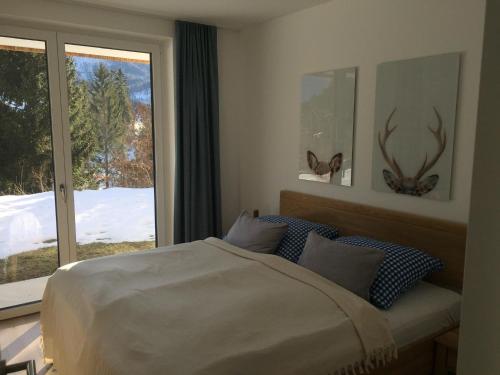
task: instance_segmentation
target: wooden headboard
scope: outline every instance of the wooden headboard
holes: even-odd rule
[[[466,237],[466,225],[459,223],[436,219],[353,203],[326,198],[290,191],[280,191],[280,214],[331,225],[339,229],[341,235],[362,235],[385,241],[389,241],[417,248],[441,259],[445,264],[445,269],[432,275],[428,281],[441,286],[456,290],[462,290]]]

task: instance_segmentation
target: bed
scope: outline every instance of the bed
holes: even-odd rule
[[[49,279],[42,304],[41,322],[45,357],[53,361],[59,373],[77,375],[81,374],[112,375],[124,373],[209,374],[340,374],[375,369],[372,374],[430,374],[433,360],[433,338],[456,325],[459,320],[460,295],[456,293],[461,287],[465,231],[462,225],[291,192],[282,191],[280,202],[281,214],[334,225],[344,234],[361,234],[418,247],[444,260],[448,268],[408,293],[390,310],[381,312],[359,297],[307,270],[277,256],[251,253],[216,239],[212,239],[139,253],[103,258],[64,266]],[[400,359],[395,360],[397,347]]]
[[[423,375],[432,374],[434,361],[434,339],[449,330],[456,328],[459,320],[459,308],[453,300],[460,298],[459,294],[462,290],[467,228],[465,224],[415,215],[359,204],[290,191],[280,191],[280,214],[336,226],[344,236],[361,235],[414,247],[443,260],[446,269],[434,274],[427,280],[428,285],[440,288],[438,293],[446,293],[450,301],[449,312],[445,312],[449,325],[437,325],[435,330],[424,335],[420,334],[412,338],[411,342],[402,341],[398,348],[398,359],[372,373],[376,375]],[[405,296],[391,310],[400,309]],[[409,295],[414,295],[414,289]]]

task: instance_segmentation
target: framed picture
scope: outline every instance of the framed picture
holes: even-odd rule
[[[454,137],[460,63],[460,55],[455,53],[383,63],[378,66],[377,75],[375,124],[373,152],[372,184],[374,190],[402,194],[439,200],[450,200]]]
[[[352,160],[356,81],[356,68],[346,68],[303,75],[301,90],[301,120],[299,162],[299,179],[347,186],[351,186],[353,164]]]

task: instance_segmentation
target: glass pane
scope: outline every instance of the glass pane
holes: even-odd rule
[[[52,139],[46,49],[45,42],[16,38],[0,37],[0,308],[29,302],[42,296],[33,292],[38,290],[43,291],[45,280],[40,278],[52,274],[58,266],[58,249],[54,186]]]
[[[77,252],[77,260],[86,259],[118,253],[154,248],[156,244],[155,221],[153,134],[151,87],[151,63],[149,54],[68,44],[65,49],[68,83],[70,124],[71,130]]]

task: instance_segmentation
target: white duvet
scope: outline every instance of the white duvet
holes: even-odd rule
[[[211,374],[221,375],[228,374],[331,374],[367,370],[377,363],[392,359],[396,354],[394,342],[386,321],[379,312],[364,300],[316,274],[277,256],[258,254],[237,248],[215,238],[143,252],[109,257],[70,264],[62,267],[49,279],[42,302],[41,320],[45,358],[54,362],[58,375],[79,375],[166,374],[170,375]]]

